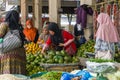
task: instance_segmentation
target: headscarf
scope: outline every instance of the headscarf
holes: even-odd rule
[[[5,18],[5,22],[7,22],[10,30],[19,30],[20,36],[21,36],[22,44],[23,46],[25,39],[25,37],[23,33],[23,28],[21,24],[19,24],[19,19],[20,21],[19,17],[19,13],[17,11],[13,10],[12,10],[8,12]]]
[[[63,43],[62,31],[56,23],[52,22],[48,25],[48,30],[50,30],[54,32],[55,34],[54,35],[50,35],[50,38],[53,44],[57,46],[56,47],[57,49],[55,50],[61,50],[63,48],[58,46],[60,44],[58,43]]]
[[[1,36],[0,37],[1,38],[2,37],[7,33],[8,29],[8,24],[4,22],[0,24],[0,35],[3,35]]]
[[[99,27],[96,34],[96,37],[104,41],[109,42],[119,42],[119,36],[116,28],[112,22],[109,15],[105,13],[100,13],[98,16],[97,20],[99,24]]]
[[[34,41],[36,36],[37,30],[34,26],[33,28],[33,25],[32,20],[27,20],[26,22],[26,26],[24,30],[23,31],[24,34],[30,41]],[[31,28],[30,29],[26,27],[29,25],[31,25]]]
[[[7,21],[10,29],[11,30],[19,29],[18,30],[20,29],[19,18],[19,13],[17,11],[13,10],[11,11],[9,11],[6,16],[5,21],[6,23]]]

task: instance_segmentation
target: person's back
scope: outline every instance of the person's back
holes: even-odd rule
[[[22,33],[20,33],[19,17],[19,13],[17,11],[11,10],[13,11],[9,11],[6,16],[5,21],[6,22],[10,24],[8,24],[9,30],[5,36],[3,38],[2,47],[0,49],[2,50],[2,54],[0,56],[0,64],[4,66],[0,66],[0,74],[26,74],[26,59],[25,50],[22,45]]]

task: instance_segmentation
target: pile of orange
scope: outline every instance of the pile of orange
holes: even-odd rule
[[[42,49],[42,47],[39,47],[39,45],[33,42],[29,43],[24,45],[26,52],[26,54],[32,54],[30,53],[35,54],[41,51]]]

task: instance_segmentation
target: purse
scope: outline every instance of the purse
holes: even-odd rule
[[[6,35],[4,39],[3,40],[1,51],[4,53],[5,52],[7,52],[16,48],[17,48],[21,47],[22,43],[22,42],[19,34],[16,30],[15,33],[11,31],[9,31]],[[17,36],[17,34],[18,34],[18,35]]]

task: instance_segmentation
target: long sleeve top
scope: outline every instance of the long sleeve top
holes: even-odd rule
[[[63,29],[62,34],[64,40],[64,44],[65,43],[69,40],[74,38],[73,35],[68,32],[64,30]],[[63,48],[66,50],[68,48],[69,48],[70,45],[76,53],[77,48],[76,50],[76,46],[74,42],[72,42]],[[52,42],[50,38],[50,36],[46,42],[47,45],[49,46]]]

